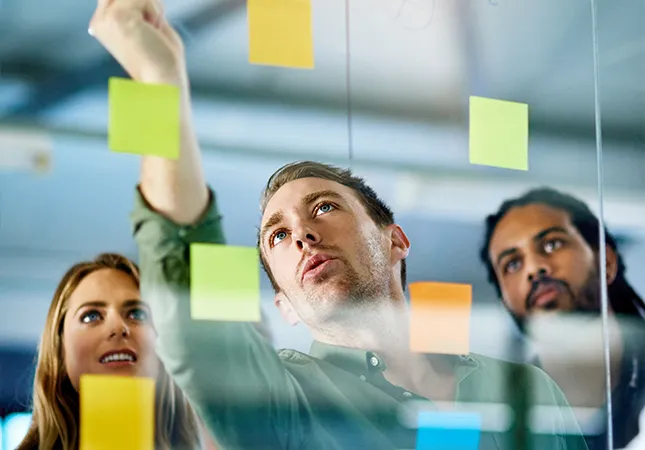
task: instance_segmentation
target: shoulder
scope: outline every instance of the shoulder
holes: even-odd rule
[[[279,349],[277,353],[282,362],[286,364],[301,365],[316,364],[316,359],[309,355],[298,351],[293,349]]]
[[[481,376],[488,380],[495,381],[500,385],[506,389],[513,387],[517,390],[525,390],[530,391],[534,401],[538,403],[548,403],[559,402],[560,398],[560,390],[550,376],[540,368],[534,365],[503,360],[476,354],[471,354],[470,357],[476,361],[481,372]]]

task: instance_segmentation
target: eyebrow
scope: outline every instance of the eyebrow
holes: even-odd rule
[[[545,229],[541,231],[534,236],[532,240],[534,241],[538,241],[542,239],[550,233],[559,232],[566,234],[569,234],[565,228],[558,226],[554,226]],[[519,250],[515,247],[504,250],[500,253],[497,258],[496,262],[499,267],[503,258],[518,251]]]
[[[327,189],[310,193],[302,197],[301,202],[301,206],[307,206],[322,198],[329,198],[342,199],[341,195],[335,191]],[[271,215],[262,228],[260,238],[261,245],[264,245],[266,234],[269,230],[284,220],[284,215],[280,210]]]
[[[94,301],[89,301],[82,304],[78,307],[74,315],[77,315],[79,311],[83,308],[92,306],[95,307],[107,307],[107,303],[104,301],[96,300]],[[147,304],[141,300],[137,299],[130,299],[126,300],[122,306],[126,308],[134,306],[143,306],[149,308]]]

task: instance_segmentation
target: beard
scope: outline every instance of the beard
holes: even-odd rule
[[[565,311],[559,311],[556,309],[548,312],[553,312],[557,314],[569,314],[581,317],[587,317],[594,318],[599,315],[601,307],[601,286],[598,267],[595,263],[589,270],[584,282],[580,289],[575,293],[568,282],[558,279],[554,281],[561,285],[571,297],[571,308]],[[509,309],[510,314],[518,327],[523,330],[531,318],[531,312],[525,317],[516,314]],[[527,305],[529,304],[527,297]]]
[[[305,289],[300,302],[296,302],[295,306],[303,322],[311,327],[319,328],[328,324],[345,324],[350,325],[363,322],[369,319],[370,313],[378,310],[380,306],[391,298],[390,285],[391,269],[388,256],[379,231],[377,229],[373,234],[369,235],[364,243],[358,250],[356,267],[352,266],[347,260],[339,256],[344,266],[341,274],[335,273],[320,279],[316,285]]]
[[[574,312],[587,312],[600,313],[601,307],[601,285],[599,272],[595,265],[590,270],[587,279],[574,300]]]

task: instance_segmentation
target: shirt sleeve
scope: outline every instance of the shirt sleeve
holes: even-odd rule
[[[562,436],[565,442],[567,450],[588,450],[588,446],[573,412],[564,394],[559,387],[553,380],[549,378],[556,404],[559,408],[561,421],[560,430],[562,430]]]
[[[297,449],[303,440],[310,418],[309,410],[299,385],[286,368],[271,345],[249,323],[193,320],[190,315],[190,272],[189,249],[192,242],[219,244],[225,243],[221,220],[214,193],[211,189],[208,208],[196,224],[188,226],[177,225],[152,209],[137,188],[134,209],[131,216],[133,231],[139,250],[142,297],[150,306],[157,335],[157,353],[165,368],[184,392],[210,432],[214,435],[222,448],[260,448]]]
[[[565,396],[557,384],[542,370],[536,367],[531,367],[534,377],[541,378],[541,384],[544,388],[540,397],[534,405],[534,409],[529,418],[531,425],[535,427],[537,432],[550,433],[558,437],[564,450],[588,450],[587,444],[580,428],[577,420]]]

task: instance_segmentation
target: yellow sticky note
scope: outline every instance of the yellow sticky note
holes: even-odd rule
[[[410,316],[410,348],[412,352],[427,353],[454,354],[468,354],[470,347],[470,322],[472,303],[472,289],[471,285],[434,282],[416,282],[409,285],[411,309]]]
[[[261,317],[260,298],[260,282],[258,249],[254,247],[241,247],[211,244],[193,243],[190,248],[190,275],[191,315],[193,319],[203,320],[259,322]]]
[[[80,450],[154,450],[155,381],[151,379],[109,375],[82,375],[80,381]]]
[[[527,104],[470,96],[469,154],[470,163],[524,171],[528,170],[528,141],[529,137],[528,110]]]
[[[311,0],[247,0],[247,7],[249,34],[249,63],[256,64],[310,69],[314,68],[314,58],[312,26]]]
[[[147,84],[121,78],[114,77],[109,79],[109,111],[108,144],[112,151],[164,157],[170,159],[178,159],[180,149],[180,94],[179,87],[168,85]]]

